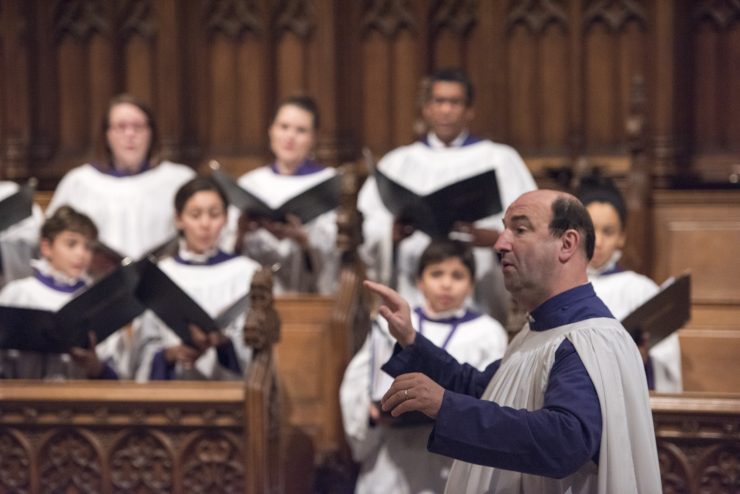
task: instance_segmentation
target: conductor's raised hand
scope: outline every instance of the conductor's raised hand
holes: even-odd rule
[[[392,416],[397,417],[406,412],[418,411],[433,419],[437,418],[444,394],[444,389],[427,376],[421,373],[409,373],[400,375],[396,378],[390,388],[383,397],[381,401],[383,411],[390,412]]]
[[[398,342],[403,347],[413,344],[416,336],[416,332],[412,325],[410,308],[408,303],[394,290],[384,285],[366,280],[364,286],[381,297],[383,302],[379,309],[379,313],[387,320],[391,334]]]

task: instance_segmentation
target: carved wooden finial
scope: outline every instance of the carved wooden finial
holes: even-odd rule
[[[263,350],[278,342],[280,338],[280,320],[274,306],[272,272],[270,268],[263,267],[255,273],[252,279],[250,291],[250,308],[247,314],[244,329],[244,336],[245,344],[256,350]]]
[[[357,250],[362,241],[362,217],[357,208],[357,198],[359,183],[357,165],[353,163],[348,163],[341,166],[339,171],[341,178],[340,202],[337,212],[337,237],[336,242],[337,248],[341,254],[342,264],[352,263],[357,257]]]
[[[633,155],[641,152],[645,150],[646,112],[646,107],[647,93],[644,77],[638,74],[633,77],[631,83],[630,90],[628,115],[625,124],[626,134],[630,151]]]

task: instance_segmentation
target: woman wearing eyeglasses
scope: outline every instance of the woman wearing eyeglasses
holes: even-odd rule
[[[60,182],[48,207],[47,214],[51,214],[61,206],[67,204],[91,217],[98,226],[100,242],[122,255],[137,259],[174,236],[174,213],[171,205],[177,189],[196,174],[190,167],[166,161],[156,162],[157,129],[153,115],[145,104],[132,96],[124,94],[112,98],[102,122],[100,160],[77,167],[68,172]]]

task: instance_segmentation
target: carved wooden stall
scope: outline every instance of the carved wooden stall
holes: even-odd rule
[[[246,382],[160,382],[143,385],[131,382],[93,381],[66,382],[4,381],[0,387],[0,491],[33,493],[58,492],[94,493],[129,492],[187,492],[200,493],[225,492],[262,494],[282,491],[282,462],[280,406],[277,394],[278,385],[272,360],[272,346],[278,335],[271,301],[269,276],[257,272],[252,286],[251,305],[245,332],[255,351]]]
[[[685,393],[677,395],[652,396],[651,401],[656,433],[663,489],[664,493],[735,493],[740,491],[740,394]]]
[[[349,482],[352,476],[342,428],[339,404],[339,388],[345,367],[364,340],[369,327],[369,300],[361,285],[364,278],[364,266],[357,256],[357,247],[361,240],[361,222],[355,206],[358,184],[355,164],[341,166],[342,186],[341,203],[337,212],[338,230],[337,247],[341,260],[338,288],[335,296],[306,295],[281,296],[275,300],[281,321],[281,341],[276,347],[276,365],[283,391],[286,419],[285,448],[294,455],[287,459],[286,470],[312,475],[311,467],[315,466],[316,484],[330,492],[333,487],[324,484]],[[297,482],[287,487],[286,492],[306,492],[307,485],[302,475],[292,475],[285,480]]]
[[[692,318],[687,327],[680,332],[684,388],[688,391],[740,392],[740,322],[740,293],[737,281],[740,277],[740,261],[737,254],[737,247],[740,243],[740,190],[680,190],[655,192],[653,202],[653,214],[655,246],[655,279],[659,280],[689,270],[692,275]]]
[[[134,383],[74,382],[65,383],[7,382],[0,389],[2,427],[0,431],[0,485],[4,492],[81,492],[94,493],[117,492],[247,492],[247,485],[255,471],[261,473],[254,465],[248,467],[246,440],[252,440],[245,422],[250,414],[245,404],[244,383],[203,383],[185,382],[138,385]],[[252,487],[251,492],[265,492]]]

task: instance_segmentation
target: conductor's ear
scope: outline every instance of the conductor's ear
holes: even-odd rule
[[[578,251],[582,240],[581,235],[576,229],[567,229],[560,238],[561,242],[561,246],[559,256],[560,263],[564,263],[571,259]]]

